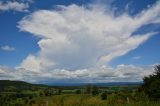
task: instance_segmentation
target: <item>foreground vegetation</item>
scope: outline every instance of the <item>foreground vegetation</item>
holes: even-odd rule
[[[109,86],[98,86],[90,85],[74,87],[55,87],[51,86],[41,85],[30,84],[25,82],[19,81],[8,81],[6,80],[0,81],[0,106],[160,106],[160,66],[156,66],[155,69],[155,73],[147,77],[144,77],[144,83],[141,85]]]
[[[0,105],[3,106],[160,106],[160,102],[156,101],[150,101],[146,96],[142,94],[143,95],[137,95],[133,93],[125,93],[127,94],[121,93],[112,93],[107,95],[107,99],[103,100],[102,101],[101,95],[95,95],[95,96],[88,94],[66,94],[56,95],[40,97],[26,98],[19,98],[15,100],[9,100],[11,101],[6,100],[6,102],[2,102],[4,103]]]
[[[127,102],[127,100],[125,98],[115,94],[109,95],[107,100],[101,100],[100,96],[95,96],[80,94],[76,95],[78,94],[62,94],[64,95],[59,95],[53,96],[49,98],[48,97],[42,98],[37,99],[35,104],[32,106],[40,106],[44,105],[53,106],[160,106],[160,102],[150,101],[150,102],[145,100],[145,101],[134,100],[130,100],[130,102]]]

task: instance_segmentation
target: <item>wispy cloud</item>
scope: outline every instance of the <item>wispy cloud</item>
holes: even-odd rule
[[[16,49],[14,47],[7,45],[3,46],[1,46],[0,49],[4,51],[14,51]]]
[[[142,56],[136,56],[131,58],[134,60],[138,60],[142,58]]]

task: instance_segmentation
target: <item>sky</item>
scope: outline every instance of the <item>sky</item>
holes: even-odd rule
[[[151,74],[154,70],[154,66],[160,63],[160,0],[85,0],[9,0],[1,0],[0,3],[0,80],[20,80],[35,83],[87,83],[124,82],[137,82],[142,81],[143,77]]]

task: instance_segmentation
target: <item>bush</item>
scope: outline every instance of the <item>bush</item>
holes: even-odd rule
[[[97,95],[99,92],[99,90],[97,86],[87,85],[85,89],[85,93],[88,94]]]
[[[96,95],[100,92],[99,91],[97,86],[92,86],[92,95]]]
[[[36,103],[35,100],[32,100],[28,103],[31,105]]]
[[[57,94],[61,95],[60,94],[62,93],[62,89],[60,87],[57,91]]]
[[[81,94],[81,90],[76,90],[75,93],[77,94]]]
[[[85,89],[85,93],[87,94],[91,94],[92,86],[91,85],[87,85]]]
[[[101,100],[106,100],[107,98],[107,93],[105,92],[104,91],[101,95]]]

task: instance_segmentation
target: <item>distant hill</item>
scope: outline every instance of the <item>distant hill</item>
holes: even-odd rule
[[[143,83],[141,82],[111,82],[109,83],[95,83],[95,85],[100,86],[124,86],[137,85],[141,85]]]
[[[11,87],[17,89],[29,89],[39,87],[47,87],[47,85],[37,84],[33,84],[22,81],[18,81],[4,80],[0,80],[0,90],[2,90],[7,89]]]
[[[89,84],[98,86],[102,87],[113,86],[125,86],[136,85],[140,85],[143,83],[141,82],[110,82],[108,83],[57,83],[51,84],[53,83],[49,83],[46,85],[53,86],[85,86]]]
[[[22,81],[18,81],[4,80],[0,80],[0,85],[1,87],[6,86],[19,86],[24,85],[28,86],[33,85],[26,82]]]
[[[118,82],[102,83],[56,83],[40,84],[33,84],[22,81],[16,81],[4,80],[0,80],[0,89],[1,89],[12,86],[12,87],[21,88],[37,87],[51,87],[66,86],[85,86],[89,84],[103,87],[108,86],[123,86],[136,85],[140,85],[143,83],[141,82]]]

